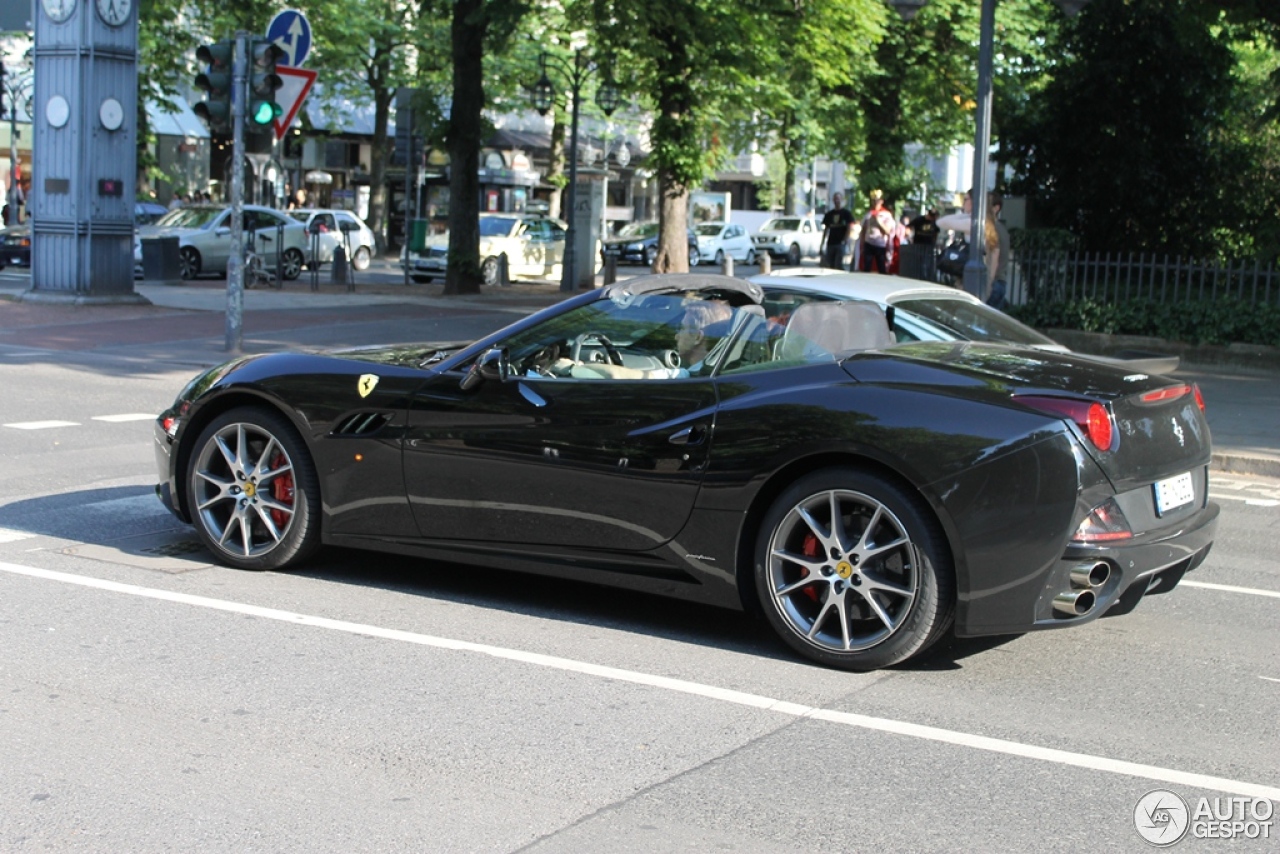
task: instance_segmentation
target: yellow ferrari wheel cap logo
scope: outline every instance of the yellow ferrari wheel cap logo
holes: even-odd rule
[[[849,579],[853,573],[853,567],[848,561],[842,561],[837,564],[836,569],[837,574],[843,579]]]
[[[243,490],[244,496],[251,498],[255,497],[257,489],[254,483],[245,483]]]
[[[358,392],[362,398],[367,397],[375,388],[379,381],[379,376],[371,374],[365,374],[360,376],[358,383]]]

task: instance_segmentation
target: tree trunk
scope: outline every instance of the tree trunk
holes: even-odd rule
[[[370,199],[367,223],[374,232],[379,243],[378,249],[383,251],[386,247],[385,239],[387,224],[386,199],[387,195],[386,180],[387,164],[390,146],[387,132],[390,108],[393,93],[385,87],[374,90],[375,118],[371,150],[370,177]],[[406,217],[405,235],[407,240],[409,225]]]
[[[660,224],[659,251],[652,272],[659,273],[688,272],[690,268],[688,253],[688,219],[689,187],[675,180],[668,169],[659,172],[659,220]]]
[[[487,24],[483,0],[457,0],[454,5],[451,27],[451,46],[453,70],[452,106],[447,134],[447,146],[450,158],[450,187],[448,263],[444,294],[479,294],[482,281],[479,254],[479,154],[482,142],[481,112],[485,102],[483,81],[483,42]]]
[[[553,218],[561,218],[561,212],[563,208],[564,190],[567,185],[565,148],[566,128],[560,117],[560,112],[558,109],[550,138],[549,165],[545,181],[557,189],[550,195],[548,215]]]

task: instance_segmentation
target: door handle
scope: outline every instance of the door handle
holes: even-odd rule
[[[702,425],[692,425],[676,432],[669,436],[668,440],[671,444],[682,445],[698,445],[706,438],[706,428]]]

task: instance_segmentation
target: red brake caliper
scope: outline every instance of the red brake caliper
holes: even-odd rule
[[[810,533],[805,535],[801,551],[804,556],[810,558],[818,558],[821,554],[821,548],[815,535]],[[803,588],[803,593],[816,602],[818,599],[818,591],[812,586]],[[802,577],[806,577],[810,574],[808,568],[801,568]]]
[[[272,483],[272,496],[277,502],[292,507],[294,502],[294,479],[291,472],[275,478]],[[273,521],[279,528],[283,528],[287,523],[291,515],[282,510],[272,508],[271,513]],[[271,468],[275,469],[285,464],[287,460],[282,453],[278,453],[271,461]]]

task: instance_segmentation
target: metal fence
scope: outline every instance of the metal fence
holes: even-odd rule
[[[1016,305],[1032,301],[1063,302],[1087,299],[1109,302],[1144,300],[1155,302],[1182,302],[1231,298],[1250,304],[1280,304],[1280,270],[1274,262],[1265,265],[1253,260],[1224,263],[1145,253],[1118,253],[1051,251],[1016,252],[1008,278],[1008,299]],[[900,275],[962,287],[962,283],[937,271],[936,261],[942,246],[907,245],[901,247]]]
[[[1109,302],[1144,300],[1155,302],[1183,302],[1234,298],[1250,304],[1275,304],[1280,302],[1280,272],[1274,262],[1265,265],[1255,260],[1225,263],[1143,253],[1032,251],[1015,255],[1010,287],[1013,302],[1061,302],[1088,299]]]

